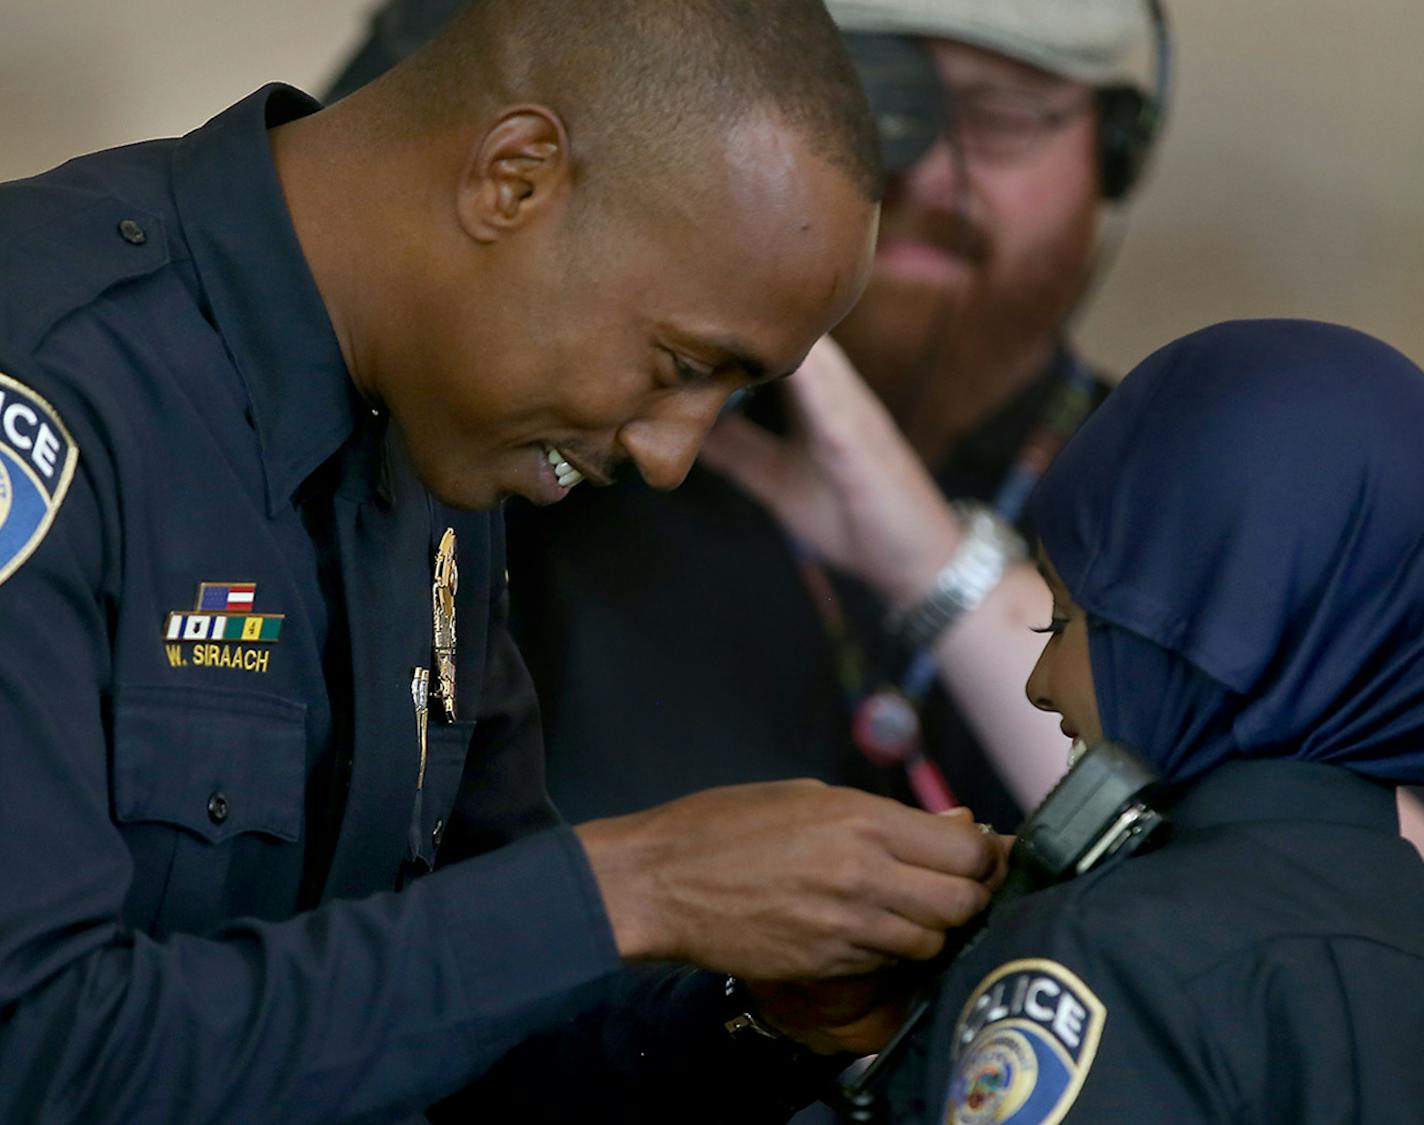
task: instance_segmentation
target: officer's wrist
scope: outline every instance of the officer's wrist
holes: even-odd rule
[[[754,1001],[744,983],[734,976],[727,976],[724,985],[724,1014],[723,1027],[732,1039],[739,1042],[751,1042],[755,1039],[797,1047],[801,1046],[792,1038],[773,1026],[760,1015]]]

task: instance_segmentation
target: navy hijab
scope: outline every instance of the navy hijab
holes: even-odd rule
[[[1387,782],[1424,784],[1424,373],[1392,348],[1354,330],[1306,321],[1230,322],[1194,333],[1157,351],[1129,375],[1056,458],[1029,505],[1044,548],[1074,600],[1089,613],[1091,658],[1104,735],[1138,748],[1171,780],[1187,780],[1230,758],[1284,758],[1334,764]]]

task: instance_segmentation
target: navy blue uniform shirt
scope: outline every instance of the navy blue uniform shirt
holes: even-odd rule
[[[894,1075],[895,1122],[1020,1124],[1132,1122],[1311,1125],[1394,1125],[1424,1121],[1424,1070],[1418,1062],[1424,1027],[1424,864],[1398,833],[1394,789],[1332,766],[1285,761],[1232,761],[1217,768],[1189,788],[1172,812],[1175,834],[1168,844],[1010,904],[946,974],[935,1019]]]
[[[0,186],[0,1059],[0,1121],[377,1120],[420,1109],[478,1074],[534,1029],[578,1011],[619,966],[612,934],[583,852],[546,800],[532,691],[502,624],[503,546],[498,515],[445,511],[418,484],[393,432],[359,403],[284,207],[264,129],[316,108],[303,94],[272,86],[182,140],[147,143],[78,159],[38,178]],[[432,553],[447,526],[458,533],[458,722],[432,712],[424,785],[410,684],[413,667],[432,665]]]

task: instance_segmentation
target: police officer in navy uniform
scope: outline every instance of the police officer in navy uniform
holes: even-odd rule
[[[328,111],[286,86],[265,87],[187,137],[101,153],[0,189],[0,866],[0,1117],[7,1121],[389,1120],[415,1113],[483,1076],[449,1112],[657,1120],[670,1090],[710,1121],[782,1119],[845,1054],[875,1049],[892,1027],[895,1001],[878,987],[799,984],[928,956],[986,900],[997,854],[972,827],[855,792],[796,782],[717,791],[631,817],[566,827],[545,798],[533,693],[503,625],[503,542],[495,504],[510,493],[549,502],[628,459],[654,485],[676,485],[726,398],[739,387],[790,371],[865,284],[875,219],[874,137],[849,65],[820,3],[626,0],[571,11],[561,0],[481,0],[404,66]],[[712,969],[620,972],[624,963],[661,958]]]

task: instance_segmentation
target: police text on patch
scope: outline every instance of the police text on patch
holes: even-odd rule
[[[43,541],[72,480],[78,449],[52,406],[31,389],[0,372],[0,584],[16,571]]]

